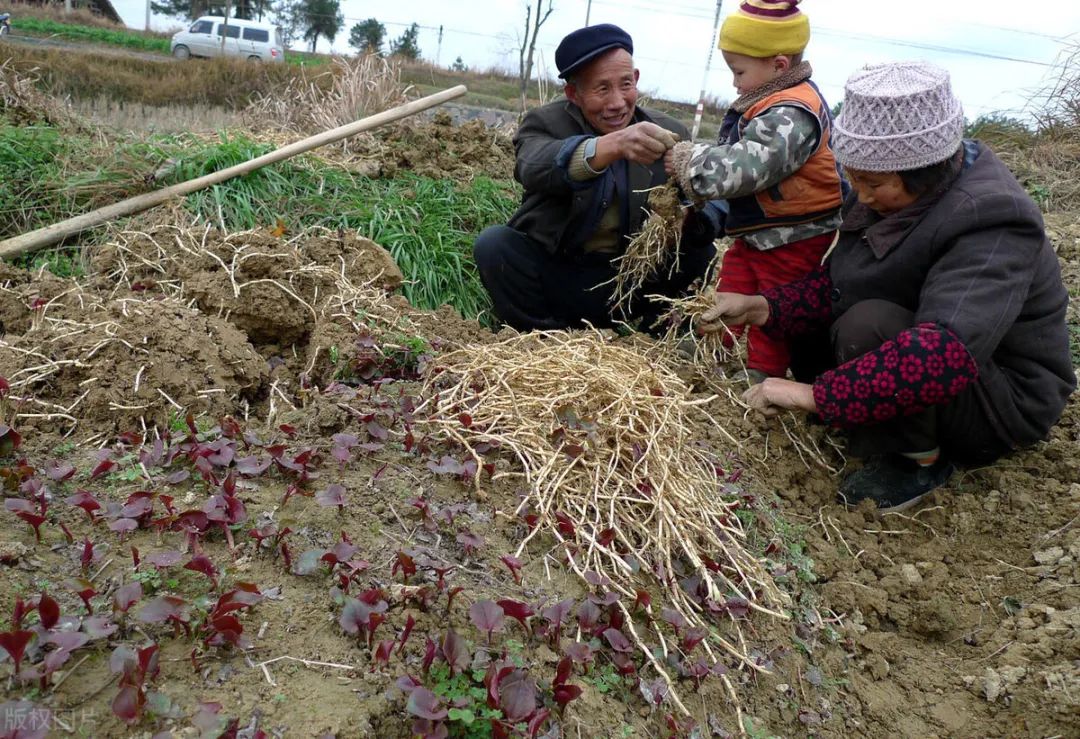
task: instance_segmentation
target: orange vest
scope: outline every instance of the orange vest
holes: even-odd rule
[[[726,233],[733,235],[774,227],[807,223],[835,213],[843,202],[841,178],[830,143],[831,118],[826,102],[812,83],[805,81],[792,87],[774,93],[755,103],[743,113],[737,124],[731,126],[728,143],[736,143],[750,120],[770,108],[779,105],[803,108],[818,120],[820,134],[818,146],[807,162],[794,173],[776,185],[748,196],[729,199],[730,210],[725,225]]]

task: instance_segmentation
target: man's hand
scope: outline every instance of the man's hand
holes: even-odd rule
[[[589,163],[593,169],[599,170],[620,159],[648,165],[660,159],[678,140],[675,134],[651,122],[640,122],[629,126],[621,130],[599,137],[595,155]]]
[[[815,413],[817,409],[813,394],[812,385],[771,377],[758,384],[751,386],[742,396],[743,400],[752,408],[767,417],[774,417],[784,410],[795,410]]]
[[[699,316],[697,327],[700,334],[709,333],[723,330],[725,326],[744,325],[763,325],[769,318],[769,306],[766,299],[759,295],[746,295],[724,292],[714,293],[714,305]]]

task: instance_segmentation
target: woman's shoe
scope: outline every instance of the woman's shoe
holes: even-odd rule
[[[839,485],[839,500],[850,507],[854,507],[864,500],[872,500],[879,511],[902,511],[915,505],[936,488],[944,484],[956,468],[953,464],[942,458],[931,465],[923,466],[903,456],[894,454],[870,457],[863,467],[848,475]]]

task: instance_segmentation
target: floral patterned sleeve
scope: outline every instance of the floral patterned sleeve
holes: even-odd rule
[[[833,319],[832,302],[830,296],[832,283],[827,266],[823,265],[798,281],[774,288],[764,290],[760,292],[769,302],[769,318],[762,328],[763,333],[774,338],[789,338],[804,335],[829,325]]]
[[[818,412],[827,423],[835,427],[848,428],[888,421],[892,418],[917,414],[935,405],[946,404],[978,379],[978,367],[963,341],[948,329],[933,323],[924,323],[905,331],[871,351],[819,376],[813,385],[813,393]]]

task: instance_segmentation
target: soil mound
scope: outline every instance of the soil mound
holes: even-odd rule
[[[366,140],[358,140],[355,146],[350,143],[350,150],[361,159],[357,167],[368,176],[393,177],[401,171],[411,171],[427,177],[466,180],[480,175],[500,179],[512,179],[514,167],[514,151],[512,141],[506,133],[477,120],[454,126],[450,114],[440,110],[428,123],[402,124],[385,130]]]
[[[46,271],[36,274],[14,266],[6,262],[0,261],[0,334],[22,334],[31,327],[34,307],[46,304],[69,288],[70,284]]]
[[[205,315],[221,316],[241,331],[252,344],[284,347],[305,341],[320,316],[340,310],[343,294],[364,289],[388,291],[400,286],[403,276],[388,253],[372,241],[352,234],[328,233],[286,241],[267,232],[251,231],[224,235],[212,230],[200,231],[163,227],[144,232],[125,232],[101,251],[92,264],[101,283],[125,286],[132,291],[154,291],[194,302]]]
[[[0,345],[0,374],[8,379],[17,409],[14,416],[21,425],[55,430],[60,424],[69,432],[79,425],[95,430],[134,430],[152,423],[166,425],[170,415],[244,413],[247,403],[261,395],[266,378],[266,364],[237,329],[221,318],[201,314],[195,309],[172,298],[146,299],[132,298],[98,301],[75,285],[61,297],[35,312],[32,325],[22,334],[9,333]]]

